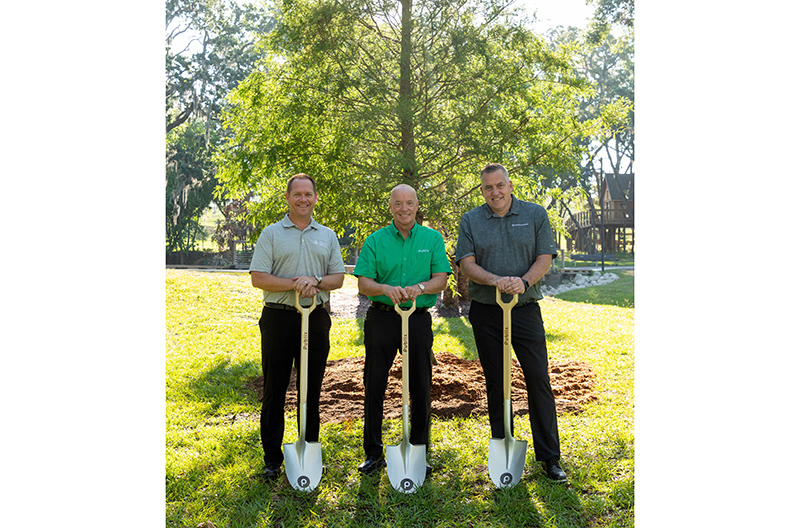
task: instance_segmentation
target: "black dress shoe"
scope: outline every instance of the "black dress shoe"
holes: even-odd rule
[[[365,461],[358,466],[358,471],[364,474],[370,474],[378,469],[386,466],[386,460],[382,457],[368,456]]]
[[[560,466],[557,457],[542,463],[548,477],[552,480],[559,482],[566,482],[567,478],[566,474]]]
[[[267,463],[264,468],[260,474],[260,477],[265,480],[273,480],[279,477],[280,473],[280,463]]]
[[[426,477],[431,475],[432,471],[432,467],[426,461]]]

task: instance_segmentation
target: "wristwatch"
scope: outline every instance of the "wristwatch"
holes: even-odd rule
[[[318,287],[320,284],[322,280],[322,277],[321,277],[317,275],[314,276],[317,281],[317,284],[316,282],[315,287]]]
[[[524,278],[520,277],[525,287],[525,290],[529,289],[530,286],[528,282]]]
[[[422,293],[424,293],[426,288],[425,287],[422,283],[419,283],[418,286],[421,290]]]

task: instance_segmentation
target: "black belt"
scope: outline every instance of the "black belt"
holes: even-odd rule
[[[372,301],[371,306],[380,310],[388,312],[395,312],[394,305],[390,306],[380,302]],[[418,307],[413,313],[423,312],[427,312],[429,308],[425,307]]]
[[[264,306],[268,308],[285,310],[292,311],[297,311],[295,307],[288,305],[280,303],[264,302]],[[323,305],[321,303],[316,305],[317,308]],[[310,307],[302,307],[305,308],[311,308]]]

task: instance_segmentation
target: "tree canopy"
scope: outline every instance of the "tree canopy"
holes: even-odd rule
[[[461,214],[482,201],[477,189],[479,169],[488,162],[501,162],[509,169],[518,195],[541,201],[546,190],[539,181],[544,170],[579,172],[586,138],[597,137],[622,122],[625,112],[617,105],[604,106],[590,119],[582,118],[580,104],[593,93],[590,84],[575,74],[569,48],[555,48],[525,27],[505,3],[492,0],[362,0],[278,0],[276,28],[262,42],[271,55],[231,93],[224,121],[230,137],[218,156],[220,183],[234,197],[256,193],[249,210],[254,223],[264,226],[283,215],[283,194],[287,177],[296,172],[308,172],[318,180],[320,199],[314,216],[341,234],[350,225],[357,243],[390,220],[387,202],[390,188],[402,182],[416,187],[421,205],[418,220],[430,220],[448,238],[454,238]]]
[[[221,134],[220,115],[227,94],[252,72],[257,61],[262,55],[256,44],[258,37],[269,30],[272,20],[264,7],[256,4],[240,4],[234,0],[166,0],[165,66],[166,144],[166,251],[188,251],[194,247],[196,235],[201,231],[199,219],[214,197],[213,191],[217,185],[216,166],[211,160],[211,153],[220,143]],[[223,200],[217,200],[221,210],[228,211]]]

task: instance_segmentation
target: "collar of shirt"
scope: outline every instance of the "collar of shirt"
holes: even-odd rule
[[[294,228],[301,229],[293,223],[289,217],[288,212],[281,221],[281,225],[285,228]],[[310,227],[316,230],[319,228],[319,224],[312,217],[311,221],[309,225],[306,229]]]
[[[402,234],[398,228],[395,227],[393,219],[390,223],[390,226],[395,234],[398,236],[402,237]],[[415,220],[414,226],[409,230],[409,237],[411,237],[416,231],[415,227],[416,228],[418,224],[417,224]]]
[[[515,215],[519,214],[518,208],[519,210],[518,204],[519,200],[512,194],[511,196],[512,200],[511,206],[507,214],[503,217],[501,217],[492,210],[490,206],[486,203],[482,204],[485,208],[486,218],[488,219],[494,217],[499,218],[503,218],[509,215]]]

